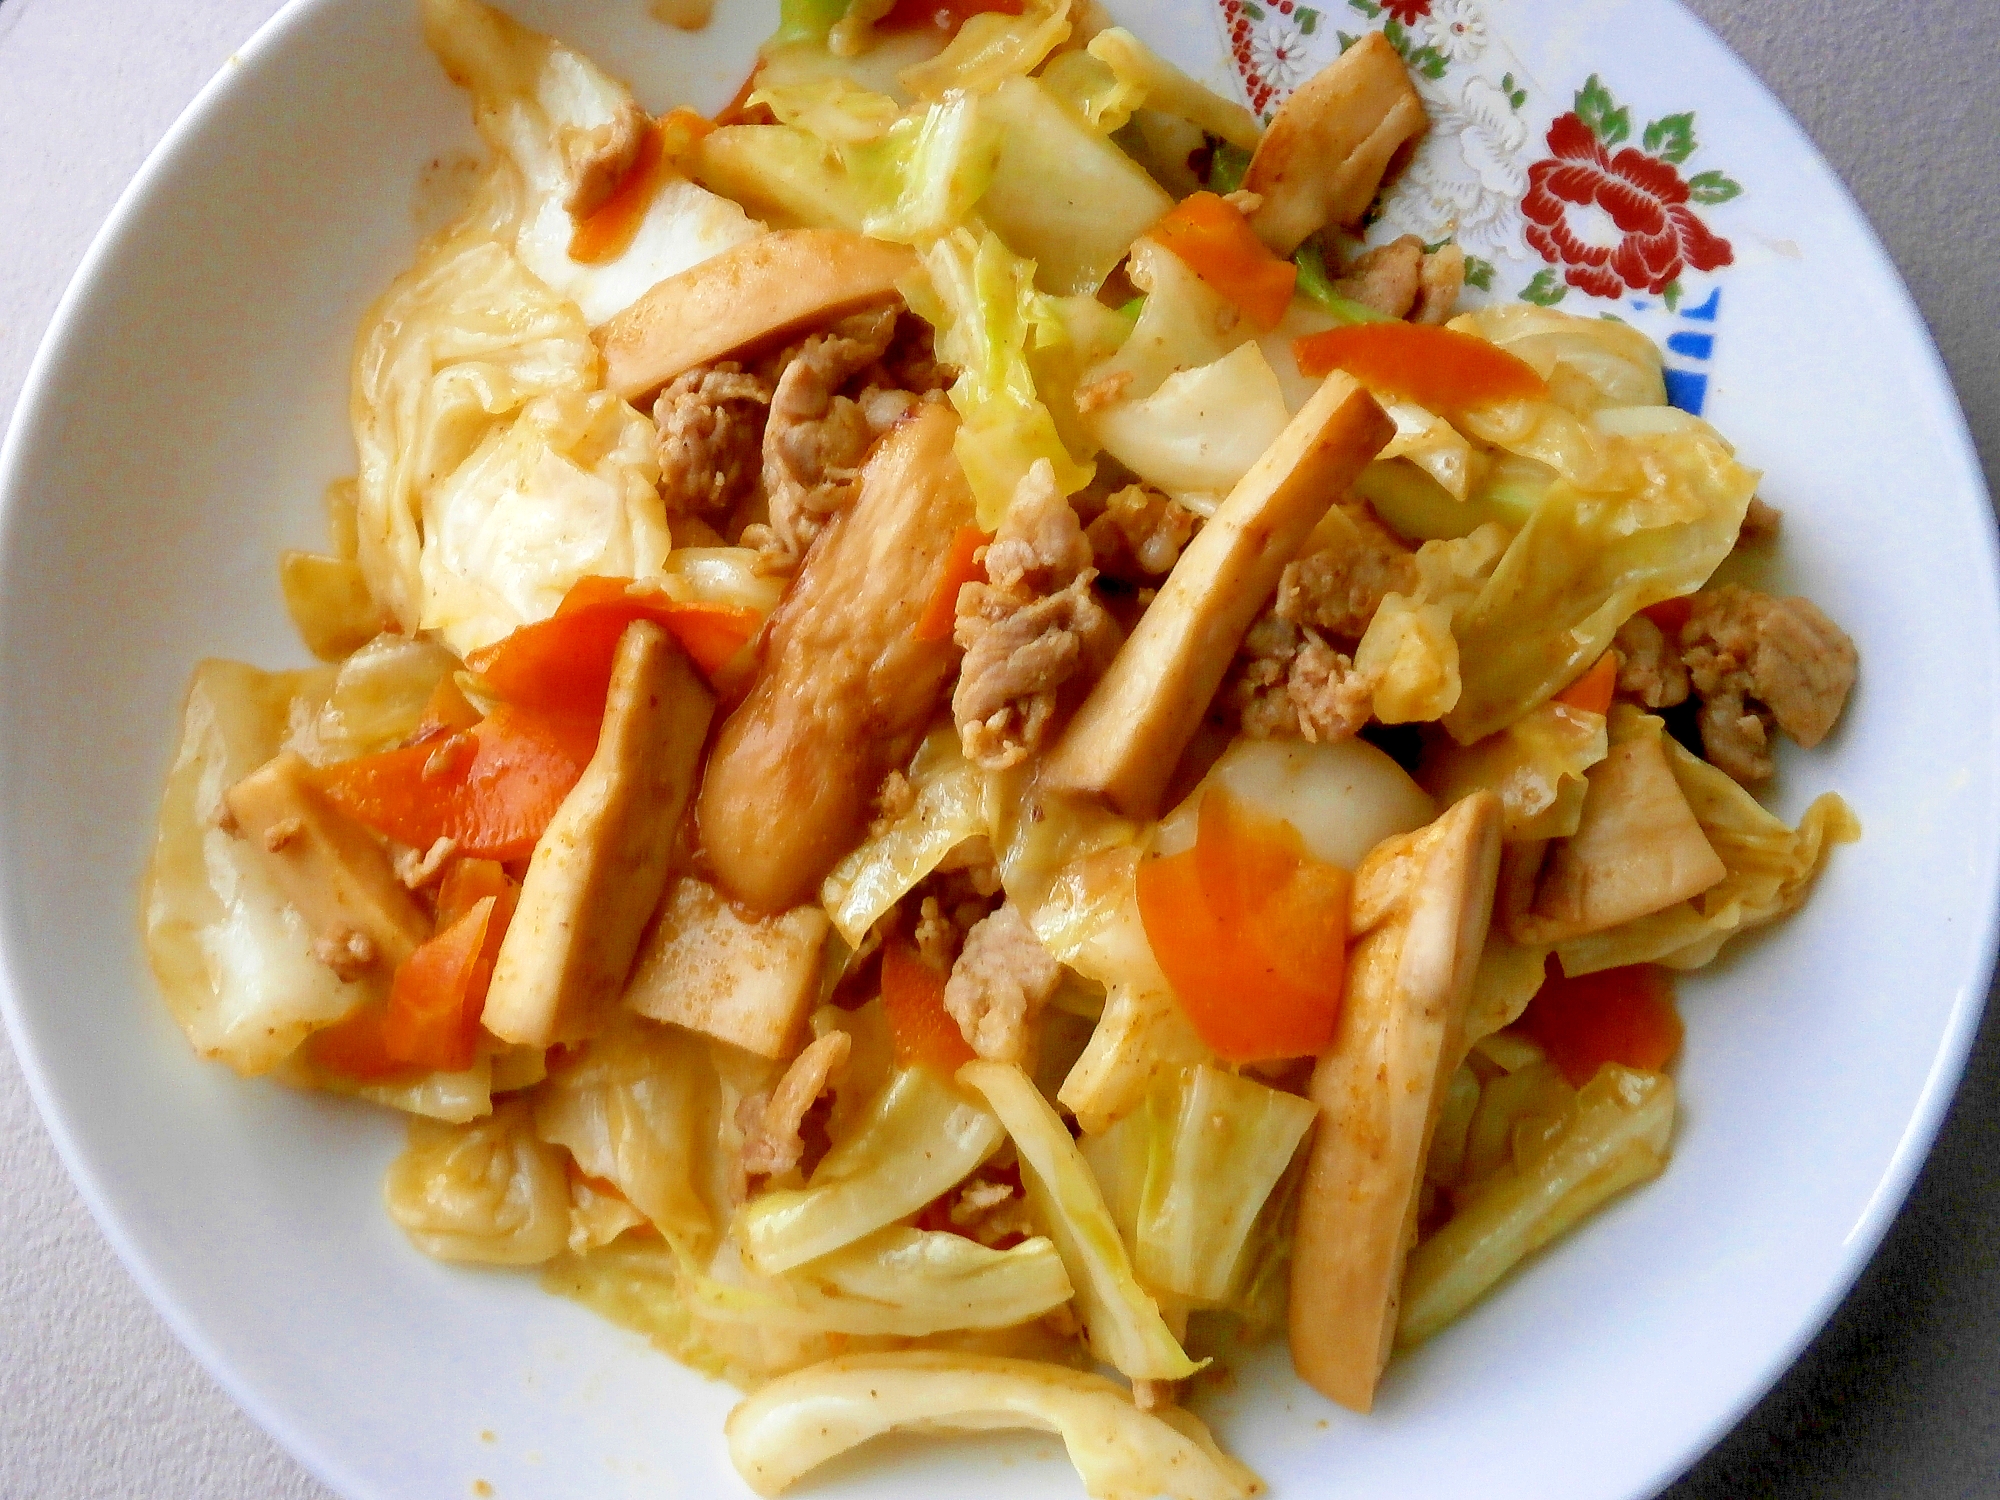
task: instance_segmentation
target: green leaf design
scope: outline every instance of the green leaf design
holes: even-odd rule
[[[1296,12],[1296,16],[1299,23],[1300,30],[1303,35],[1310,36],[1315,33],[1320,18],[1317,10],[1301,7]]]
[[[1642,136],[1643,150],[1665,161],[1677,164],[1686,160],[1696,149],[1692,112],[1685,112],[1664,117],[1647,125]]]
[[[1406,59],[1407,64],[1414,70],[1434,81],[1442,79],[1447,67],[1447,60],[1435,47],[1426,45],[1409,54]]]
[[[1404,27],[1392,16],[1383,26],[1382,32],[1386,40],[1407,60],[1409,42]]]
[[[1688,181],[1690,199],[1699,204],[1712,205],[1726,202],[1742,194],[1744,190],[1740,184],[1722,172],[1713,170],[1700,173]]]
[[[1464,276],[1465,283],[1482,291],[1491,291],[1495,269],[1489,261],[1476,256],[1465,257]]]
[[[1378,17],[1381,13],[1381,7],[1372,0],[1348,0],[1350,7],[1371,19]]]
[[[1544,268],[1521,290],[1520,299],[1544,307],[1552,307],[1561,302],[1567,294],[1568,287],[1557,281],[1554,268]]]
[[[1241,6],[1242,12],[1252,20],[1260,21],[1265,19],[1265,12],[1258,6],[1245,0]]]
[[[1518,85],[1512,73],[1506,72],[1501,81],[1501,87],[1511,106],[1517,112],[1521,109],[1527,98],[1526,91]]]
[[[1592,74],[1575,97],[1575,110],[1584,125],[1607,147],[1621,143],[1629,137],[1631,130],[1629,110],[1617,104],[1596,74]]]
[[[1683,289],[1679,280],[1675,279],[1668,284],[1663,290],[1662,297],[1669,312],[1676,312],[1683,295]]]

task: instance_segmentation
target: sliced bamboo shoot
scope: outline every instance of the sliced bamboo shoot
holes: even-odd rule
[[[790,1055],[808,1009],[818,994],[822,951],[831,924],[821,907],[806,904],[774,917],[739,914],[711,884],[688,877],[674,881],[646,938],[623,1000],[627,1007],[653,1020],[678,1024],[773,1060]]]
[[[1393,435],[1395,426],[1366,391],[1342,372],[1331,374],[1241,481],[1184,553],[1152,604],[1049,756],[1043,775],[1044,787],[1098,797],[1129,818],[1153,818],[1179,755],[1197,727],[1253,618],[1266,604],[1281,574],[1331,504]]]
[[[1551,944],[1598,932],[1670,907],[1715,885],[1729,873],[1702,830],[1667,761],[1658,718],[1620,711],[1613,719],[1613,742],[1606,758],[1589,769],[1580,823],[1574,836],[1550,844],[1529,913],[1511,926],[1528,942]]]
[[[1310,1092],[1321,1112],[1300,1196],[1291,1279],[1290,1345],[1301,1378],[1341,1405],[1366,1413],[1393,1345],[1405,1259],[1414,1240],[1424,1161],[1452,1074],[1461,1059],[1463,1027],[1491,911],[1500,854],[1501,803],[1489,790],[1465,798],[1423,830],[1391,840],[1369,856],[1356,872],[1353,910],[1358,939],[1350,950],[1342,1009],[1333,1043],[1315,1066]]]
[[[714,700],[679,646],[658,625],[639,620],[620,638],[597,751],[536,845],[515,913],[497,959],[482,1019],[487,1030],[504,1041],[542,1047],[591,1035],[623,986],[642,932],[664,889],[675,835],[690,798]]]
[[[1351,230],[1358,227],[1399,150],[1428,126],[1427,115],[1400,56],[1381,33],[1371,31],[1294,93],[1280,107],[1253,155],[1242,186],[1263,199],[1250,224],[1275,252],[1288,256],[1310,235],[1331,222]]]
[[[871,800],[888,770],[903,766],[939,702],[958,658],[951,640],[916,640],[916,625],[948,565],[952,538],[974,519],[974,501],[952,446],[959,424],[948,406],[930,402],[882,438],[863,471],[858,499],[819,536],[772,621],[759,678],[719,733],[700,792],[699,815],[704,846],[723,889],[764,911],[784,911],[810,900],[828,872],[862,837]]]
[[[595,332],[605,358],[605,386],[629,402],[639,403],[692,367],[898,299],[897,280],[917,268],[912,250],[835,228],[773,231],[731,248],[661,282]]]
[[[364,827],[328,802],[312,784],[310,766],[297,754],[288,750],[238,782],[224,794],[224,802],[241,835],[250,842],[314,934],[316,953],[344,979],[371,971],[385,977],[431,935],[431,922],[397,877],[387,852]]]

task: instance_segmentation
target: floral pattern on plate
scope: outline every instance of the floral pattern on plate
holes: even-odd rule
[[[1721,291],[1713,276],[1734,262],[1733,247],[1705,213],[1743,195],[1742,184],[1704,161],[1690,174],[1682,170],[1700,150],[1693,111],[1664,114],[1635,133],[1632,112],[1594,72],[1565,99],[1538,80],[1528,39],[1517,50],[1501,17],[1507,0],[1348,0],[1340,13],[1317,10],[1291,0],[1217,0],[1231,55],[1251,107],[1267,120],[1289,92],[1351,45],[1357,36],[1335,22],[1359,22],[1380,30],[1402,56],[1431,117],[1431,127],[1367,232],[1371,243],[1412,233],[1429,243],[1455,237],[1467,255],[1468,297],[1519,298],[1550,307],[1572,298],[1570,311],[1590,308],[1642,324],[1669,350],[1668,386],[1674,403],[1698,413],[1704,401]]]

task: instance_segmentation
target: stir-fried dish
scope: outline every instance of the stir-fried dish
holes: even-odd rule
[[[1094,1496],[1240,1496],[1259,1487],[1180,1401],[1233,1343],[1283,1329],[1303,1379],[1364,1412],[1391,1357],[1459,1317],[1535,1250],[1667,1165],[1681,1028],[1671,979],[1797,907],[1853,817],[1829,794],[1791,828],[1755,800],[1781,734],[1810,747],[1833,730],[1857,668],[1852,642],[1810,602],[1750,587],[1779,520],[1720,433],[1666,403],[1658,349],[1628,325],[1519,304],[1458,311],[1465,259],[1454,245],[1357,237],[1426,116],[1395,49],[1369,34],[1260,124],[1079,0],[790,0],[747,85],[723,115],[648,114],[607,68],[473,0],[421,0],[426,33],[491,152],[475,191],[365,316],[351,373],[358,474],[329,492],[330,550],[283,557],[284,594],[319,667],[279,672],[214,660],[195,669],[147,886],[146,939],[166,999],[202,1056],[408,1113],[386,1205],[417,1249],[446,1260],[521,1267],[748,1394],[726,1428],[737,1469],[765,1495],[874,1433],[902,1426],[1056,1430]]]

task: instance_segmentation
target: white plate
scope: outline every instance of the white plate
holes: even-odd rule
[[[400,1130],[368,1110],[239,1080],[192,1057],[152,990],[137,940],[136,890],[182,681],[202,654],[280,664],[300,658],[274,584],[278,548],[319,542],[319,491],[353,464],[344,421],[347,354],[361,310],[410,255],[412,187],[426,164],[474,146],[463,103],[421,48],[411,0],[298,0],[235,58],[148,162],[83,266],[32,372],[0,463],[0,960],[13,1039],[57,1142],[108,1236],[183,1338],[253,1415],[345,1496],[462,1495],[483,1478],[503,1497],[739,1494],[719,1437],[731,1396],[518,1276],[445,1269],[412,1253],[379,1209],[378,1180]],[[1660,0],[1573,6],[1558,0],[1396,0],[1414,50],[1439,22],[1441,127],[1418,171],[1417,216],[1455,205],[1511,295],[1545,265],[1494,201],[1527,184],[1552,124],[1593,74],[1629,116],[1630,150],[1669,153],[1673,127],[1646,141],[1647,123],[1692,111],[1698,144],[1678,173],[1724,172],[1744,192],[1694,212],[1733,249],[1729,265],[1683,275],[1677,310],[1568,292],[1565,308],[1618,311],[1676,343],[1673,355],[1784,510],[1790,575],[1856,635],[1864,666],[1847,721],[1830,745],[1784,762],[1779,803],[1792,816],[1823,787],[1846,793],[1865,825],[1799,917],[1683,990],[1690,1033],[1679,1076],[1686,1113],[1669,1173],[1558,1246],[1387,1379],[1376,1416],[1352,1418],[1290,1381],[1278,1352],[1202,1409],[1281,1495],[1469,1494],[1627,1500],[1661,1487],[1744,1410],[1802,1346],[1864,1263],[1901,1201],[1955,1084],[1991,969],[2000,827],[1995,534],[1959,414],[1917,316],[1872,235],[1817,155],[1770,97],[1695,21]],[[730,0],[709,32],[685,39],[645,19],[644,0],[520,0],[515,9],[629,75],[647,103],[716,106],[734,89],[771,14]],[[1229,84],[1232,33],[1256,78],[1321,61],[1336,32],[1382,24],[1351,8],[1316,16],[1212,0],[1118,7],[1186,67]],[[815,1494],[1016,1496],[1078,1492],[1051,1439],[872,1448],[830,1472]]]

